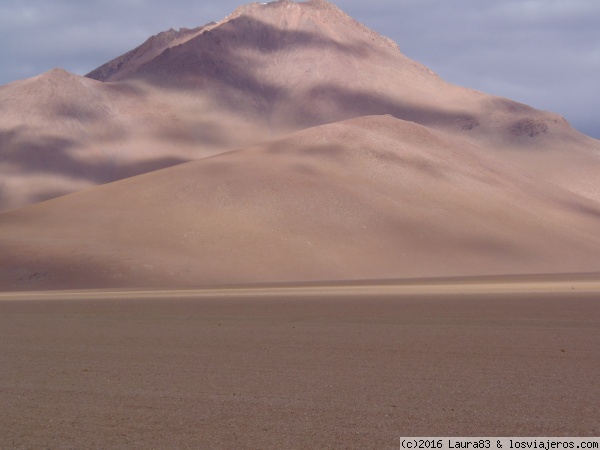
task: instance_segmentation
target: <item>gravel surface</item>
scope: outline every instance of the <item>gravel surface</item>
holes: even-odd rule
[[[0,300],[0,448],[397,448],[399,436],[600,436],[600,382],[600,294],[592,292],[552,293],[497,293],[490,293],[336,295],[312,293],[301,296],[233,296],[186,298],[112,298],[101,300]]]

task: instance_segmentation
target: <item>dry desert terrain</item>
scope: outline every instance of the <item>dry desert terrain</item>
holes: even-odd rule
[[[0,295],[0,391],[2,398],[0,448],[397,448],[399,436],[598,436],[600,360],[596,352],[600,345],[600,275],[573,276],[476,278],[373,283],[259,286],[179,291],[70,291],[6,293]]]

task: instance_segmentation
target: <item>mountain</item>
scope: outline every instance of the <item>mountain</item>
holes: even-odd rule
[[[191,30],[170,30],[153,37],[137,48],[82,77],[58,70],[0,87],[0,145],[1,159],[0,211],[20,207],[77,190],[253,144],[300,129],[366,115],[385,114],[468,137],[487,151],[501,151],[516,164],[533,170],[533,176],[545,178],[581,194],[598,199],[594,176],[600,163],[597,143],[574,131],[561,117],[504,99],[450,85],[423,66],[405,57],[394,43],[365,28],[328,2],[299,2],[281,1],[267,4],[256,3],[241,7],[224,20]],[[544,148],[543,158],[530,150]]]
[[[58,70],[0,87],[0,221],[0,285],[3,289],[122,286],[176,286],[265,281],[292,281],[600,270],[600,242],[595,232],[600,224],[600,142],[576,132],[562,117],[512,101],[450,84],[427,68],[403,55],[397,45],[355,21],[326,1],[283,1],[242,6],[224,20],[197,28],[166,31],[82,77]]]
[[[600,204],[514,173],[511,167],[485,155],[467,141],[389,116],[370,116],[304,130],[274,141],[116,182],[2,215],[2,268],[13,273],[11,288],[42,281],[46,287],[177,286],[278,281],[357,279],[527,272],[531,270],[553,272],[585,271],[600,264]]]

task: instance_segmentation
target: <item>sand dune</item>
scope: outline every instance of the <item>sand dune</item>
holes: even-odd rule
[[[552,185],[523,176],[510,165],[459,138],[389,116],[372,116],[308,129],[271,142],[131,178],[0,215],[2,289],[131,286],[183,286],[280,281],[363,279],[516,273],[580,272],[600,267],[600,209],[595,202]]]

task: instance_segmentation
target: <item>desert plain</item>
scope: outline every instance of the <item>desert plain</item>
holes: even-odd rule
[[[533,276],[298,285],[216,287],[202,290],[160,291],[43,291],[0,294],[0,390],[3,398],[1,448],[307,448],[398,448],[399,436],[598,436],[600,360],[596,353],[600,345],[599,274],[583,274],[576,276]]]

